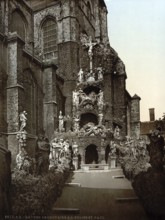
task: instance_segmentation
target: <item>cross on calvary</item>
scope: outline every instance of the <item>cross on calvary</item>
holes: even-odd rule
[[[85,43],[85,44],[88,48],[89,46],[88,53],[90,60],[90,73],[92,73],[93,69],[93,58],[92,60],[93,56],[93,51],[92,53],[93,48],[97,43],[92,42],[92,38],[90,35],[89,40],[90,41]]]

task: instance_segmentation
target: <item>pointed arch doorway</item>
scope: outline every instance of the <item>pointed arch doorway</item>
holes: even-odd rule
[[[97,146],[93,144],[91,144],[87,146],[85,152],[85,164],[90,164],[95,163],[93,164],[98,164],[98,155]]]

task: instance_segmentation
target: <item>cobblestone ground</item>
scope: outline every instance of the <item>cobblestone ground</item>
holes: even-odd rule
[[[87,220],[146,220],[147,218],[142,207],[139,202],[135,195],[130,183],[127,179],[123,178],[123,174],[121,169],[115,169],[105,172],[96,171],[82,172],[76,172],[71,175],[68,181],[69,185],[65,187],[61,196],[56,202],[53,207],[53,211],[52,215],[54,220],[59,219],[63,219],[76,220],[80,219]]]

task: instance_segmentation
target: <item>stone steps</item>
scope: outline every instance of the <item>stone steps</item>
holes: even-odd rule
[[[126,177],[123,175],[118,175],[116,176],[112,176],[112,179],[124,179]]]

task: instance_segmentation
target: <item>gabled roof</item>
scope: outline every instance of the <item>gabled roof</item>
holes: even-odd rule
[[[133,99],[137,99],[141,100],[141,98],[136,94],[131,98]]]

